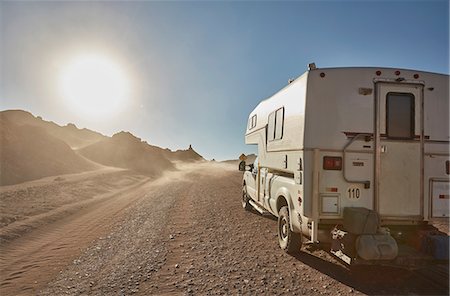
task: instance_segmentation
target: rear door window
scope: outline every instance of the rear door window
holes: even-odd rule
[[[386,132],[388,138],[399,139],[414,139],[414,131],[415,129],[414,124],[415,112],[414,108],[415,104],[415,98],[413,94],[407,93],[388,93],[386,99]]]

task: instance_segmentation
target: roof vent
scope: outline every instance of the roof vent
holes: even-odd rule
[[[314,63],[309,63],[308,65],[308,69],[309,71],[317,69],[316,64]]]
[[[292,78],[288,79],[288,84],[290,84],[295,81],[295,78]]]

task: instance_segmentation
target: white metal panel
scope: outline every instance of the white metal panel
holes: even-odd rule
[[[425,135],[429,136],[430,140],[449,141],[449,76],[446,75],[419,71],[400,69],[400,76],[394,74],[397,69],[381,68],[334,68],[330,69],[318,69],[310,72],[308,79],[305,123],[304,146],[309,148],[334,149],[341,149],[348,142],[344,132],[367,133],[373,133],[374,129],[373,94],[364,94],[359,92],[360,87],[374,90],[374,81],[384,79],[393,81],[400,77],[415,82],[425,83],[424,120]],[[419,74],[418,80],[413,78],[414,74]],[[377,70],[381,71],[381,76],[376,75]],[[321,73],[325,73],[325,77],[320,77]]]
[[[339,194],[340,197],[339,202],[339,216],[342,217],[343,209],[345,207],[364,207],[369,209],[373,209],[373,185],[369,188],[364,188],[364,184],[353,182],[347,182],[344,178],[343,171],[333,170],[323,170],[323,156],[338,156],[343,157],[343,152],[334,152],[320,151],[320,174],[319,189],[320,195]],[[367,175],[358,176],[362,181],[370,181],[370,184],[373,184],[373,173],[367,171]],[[371,154],[361,153],[359,158],[372,156]],[[305,192],[309,192],[309,188],[305,188]],[[369,165],[373,168],[373,164]],[[357,190],[358,194],[355,193]]]
[[[383,216],[395,217],[408,216],[417,216],[421,215],[420,200],[421,196],[420,179],[420,147],[419,143],[388,142],[383,144],[386,148],[386,152],[381,154],[381,161],[379,187],[379,204],[378,211]]]
[[[425,136],[428,136],[430,140],[436,141],[450,141],[450,136],[449,113],[450,107],[449,102],[450,98],[449,93],[449,76],[445,75],[431,74],[427,73],[422,75],[425,79],[424,98],[424,122]],[[447,142],[447,152],[449,143]]]
[[[311,148],[330,149],[342,149],[349,142],[345,132],[362,133],[373,133],[373,116],[374,112],[373,103],[373,95],[363,95],[359,93],[359,88],[363,87],[373,89],[373,82],[374,70],[370,74],[367,70],[343,69],[319,69],[311,72],[309,76],[305,120],[305,147]],[[320,73],[324,73],[325,77],[320,77]]]
[[[337,195],[325,194],[321,194],[321,210],[322,214],[339,214],[339,196]]]
[[[432,218],[443,217],[450,217],[450,184],[449,180],[432,180],[431,192],[432,204]]]
[[[246,138],[254,131],[265,128],[268,123],[268,118],[270,113],[275,111],[285,106],[284,113],[284,122],[283,135],[282,139],[270,142],[265,147],[266,143],[261,143],[267,151],[288,150],[299,150],[303,148],[303,140],[304,118],[306,94],[306,87],[308,74],[308,71],[290,84],[269,98],[263,101],[254,109],[250,115],[250,119],[255,113],[257,116],[257,123],[255,128],[246,131]]]
[[[255,180],[256,178],[256,174],[252,174],[252,172],[250,172],[246,171],[245,173],[244,171],[244,180],[246,183],[247,194],[253,199],[256,199],[256,184]]]
[[[352,152],[347,154],[346,152],[344,168],[345,166],[346,179],[353,181],[364,182],[368,181],[371,187],[373,185],[373,173],[374,167],[373,165],[374,161],[373,154],[367,153],[362,153]]]
[[[421,122],[422,108],[422,86],[418,85],[386,83],[377,83],[377,95],[378,117],[379,126],[377,130],[380,136],[380,146],[378,151],[380,159],[379,163],[378,176],[378,211],[381,216],[388,217],[405,217],[420,216],[423,214],[422,169],[421,170],[422,153],[420,139],[422,126]],[[386,98],[389,93],[402,93],[414,95],[414,127],[412,139],[389,139],[386,135],[386,127],[387,115]]]

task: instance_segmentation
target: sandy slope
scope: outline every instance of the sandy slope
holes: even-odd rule
[[[194,294],[283,294],[287,295],[308,294],[340,295],[369,294],[448,294],[448,268],[441,267],[433,270],[433,277],[440,272],[441,276],[434,279],[418,273],[389,268],[372,268],[353,272],[345,268],[326,252],[307,248],[299,256],[293,257],[282,252],[277,245],[275,220],[242,209],[240,203],[241,185],[241,174],[231,165],[203,163],[181,167],[179,171],[167,172],[162,178],[148,182],[144,179],[137,180],[126,188],[114,188],[98,202],[86,206],[52,223],[40,227],[14,240],[2,243],[0,267],[2,271],[0,289],[2,295],[32,295],[38,291],[42,295],[71,295]],[[92,183],[91,189],[94,195],[96,186]]]
[[[128,132],[120,132],[111,137],[107,137],[87,129],[78,129],[75,125],[71,124],[60,126],[52,122],[45,121],[38,117],[34,117],[31,113],[20,110],[0,111],[0,186],[16,184],[45,177],[82,172],[97,169],[103,166],[109,166],[132,170],[151,177],[161,176],[166,170],[174,170],[174,162],[191,162],[204,161],[203,157],[190,147],[186,150],[173,151],[151,145]]]
[[[1,281],[0,291],[2,295],[16,295],[20,293],[31,293],[35,281],[42,285],[41,277],[50,278],[56,276],[57,269],[68,264],[83,246],[87,246],[98,234],[109,228],[111,223],[119,213],[135,200],[142,197],[144,191],[138,191],[143,185],[148,183],[149,178],[127,171],[110,168],[81,174],[62,176],[60,181],[42,180],[2,188],[1,194],[2,206],[2,226],[0,230],[0,259]],[[14,217],[14,222],[4,218]]]
[[[105,168],[94,171],[46,178],[38,180],[10,186],[6,186],[0,187],[0,241],[2,242],[11,240],[42,225],[51,223],[66,215],[77,211],[81,208],[89,205],[93,202],[97,202],[106,198],[114,191],[127,189],[129,186],[148,178],[125,170],[114,168]]]
[[[35,117],[29,112],[21,110],[6,110],[0,112],[0,118],[5,119],[19,126],[27,125],[28,126],[39,127],[46,131],[50,135],[63,141],[68,144],[72,148],[80,148],[99,141],[106,137],[101,134],[85,128],[81,129],[77,128],[74,124],[68,124],[65,126],[60,126],[55,123],[50,121],[46,121],[39,117]]]
[[[47,133],[45,129],[41,127],[26,125],[18,125],[9,121],[2,116],[0,119],[0,185],[9,185],[54,175],[73,173],[91,170],[98,168],[98,166],[77,155],[65,142]]]
[[[80,154],[91,160],[104,165],[130,169],[149,176],[159,176],[166,170],[173,170],[174,166],[171,161],[166,158],[161,148],[148,145],[147,143],[127,132],[121,132],[116,134],[112,137],[96,143],[79,150],[78,151]]]

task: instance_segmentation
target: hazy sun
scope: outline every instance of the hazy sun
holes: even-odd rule
[[[60,87],[64,98],[72,109],[81,115],[99,118],[110,116],[119,111],[123,104],[128,100],[129,90],[128,82],[122,69],[117,64],[110,60],[105,56],[93,54],[77,56],[67,64],[62,70],[60,78]]]

